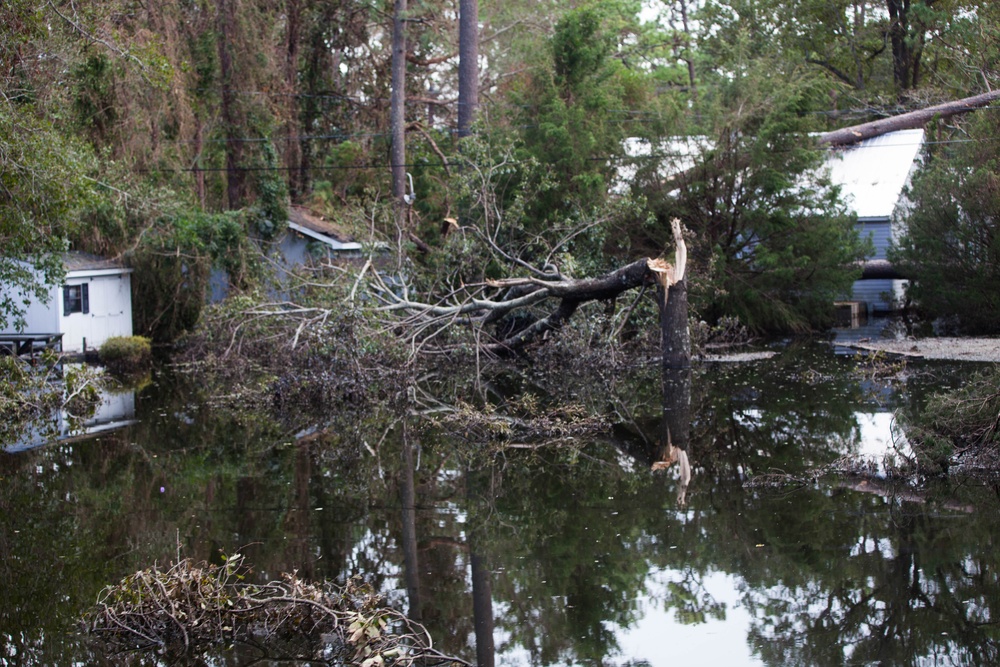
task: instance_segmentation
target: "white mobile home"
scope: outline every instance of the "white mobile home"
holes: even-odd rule
[[[0,340],[5,334],[24,335],[62,335],[62,348],[64,352],[81,353],[87,350],[95,350],[109,338],[115,336],[131,336],[133,331],[130,275],[132,271],[119,262],[83,253],[71,252],[63,256],[66,273],[63,284],[50,287],[48,303],[31,300],[25,315],[25,327],[16,331],[11,324],[0,332]]]
[[[854,282],[850,300],[865,303],[868,312],[893,311],[900,305],[906,280],[900,278],[887,261],[887,249],[898,236],[907,207],[906,189],[914,172],[918,168],[924,137],[922,128],[891,132],[842,148],[830,149],[824,166],[833,184],[839,186],[844,200],[857,216],[857,227],[860,237],[872,239],[875,254],[865,265],[862,279]],[[699,156],[713,145],[706,137],[677,137],[653,147],[647,142],[635,138],[626,140],[624,150],[628,156],[636,158],[657,156],[657,171],[664,179],[692,168],[697,162]],[[635,165],[625,164],[618,167],[618,176],[612,189],[616,192],[625,192],[636,173]]]
[[[857,215],[857,226],[860,236],[872,240],[876,252],[865,268],[864,277],[854,283],[851,299],[866,303],[869,312],[885,312],[897,309],[902,299],[905,281],[898,277],[886,261],[886,252],[901,230],[901,219],[907,208],[906,189],[918,165],[924,137],[923,129],[895,131],[832,151],[827,161],[832,182],[840,186],[844,199]]]

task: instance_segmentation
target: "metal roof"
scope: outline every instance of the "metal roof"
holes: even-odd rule
[[[861,220],[885,218],[890,218],[901,198],[910,176],[916,165],[923,140],[924,133],[922,129],[895,131],[863,141],[855,145],[831,151],[827,160],[831,181],[842,188],[842,196]]]
[[[292,206],[288,210],[288,222],[290,228],[313,239],[324,243],[337,250],[357,250],[361,248],[360,244],[350,239],[346,234],[333,224],[312,214],[304,208]]]
[[[91,275],[99,273],[103,274],[110,273],[131,273],[132,269],[127,268],[122,261],[115,259],[109,259],[88,253],[73,251],[62,254],[63,263],[68,274],[84,274]]]
[[[917,164],[924,134],[922,129],[895,131],[847,147],[831,149],[826,160],[826,166],[832,182],[841,187],[842,196],[860,220],[887,219],[891,217]],[[665,179],[691,168],[696,164],[699,155],[711,147],[711,142],[705,136],[672,137],[654,146],[644,139],[627,138],[623,146],[626,156],[633,158],[655,157],[659,160],[658,173]],[[617,178],[612,187],[613,191],[620,194],[625,192],[637,171],[634,164],[623,163],[617,166]],[[816,177],[807,175],[806,180]]]

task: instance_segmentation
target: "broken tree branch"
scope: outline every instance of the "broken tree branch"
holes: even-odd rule
[[[937,118],[946,118],[983,107],[1000,98],[1000,90],[997,90],[929,107],[923,109],[832,131],[819,135],[818,142],[822,145],[838,146],[847,145],[894,131],[918,128]]]

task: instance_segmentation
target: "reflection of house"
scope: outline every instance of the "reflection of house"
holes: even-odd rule
[[[64,255],[66,273],[63,285],[50,287],[48,303],[43,303],[30,298],[25,317],[25,327],[19,331],[11,325],[0,333],[0,341],[4,334],[37,335],[62,335],[62,351],[77,353],[97,348],[112,336],[132,336],[132,317],[130,275],[132,271],[119,262],[83,253],[72,252]],[[24,296],[19,293],[13,296],[19,300]]]
[[[852,291],[852,299],[866,304],[869,312],[894,310],[901,299],[905,281],[898,276],[886,260],[886,251],[899,232],[900,218],[906,211],[905,190],[918,163],[920,150],[923,143],[923,130],[917,129],[888,133],[833,152],[827,160],[832,182],[840,186],[843,198],[856,214],[858,230],[862,238],[871,238],[875,248],[875,254],[865,267],[863,278],[855,282]]]
[[[77,438],[88,437],[127,426],[135,423],[135,392],[109,393],[99,389],[101,402],[96,408],[93,414],[83,419],[75,419],[65,410],[57,410],[47,419],[40,420],[32,425],[19,441],[12,443],[0,443],[0,449],[9,453],[35,448],[53,442],[59,442]]]

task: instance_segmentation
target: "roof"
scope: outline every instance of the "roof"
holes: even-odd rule
[[[131,269],[127,268],[121,260],[104,258],[94,254],[72,251],[63,254],[63,263],[67,273],[105,274],[126,273],[131,273]]]
[[[902,196],[919,156],[924,134],[922,129],[894,131],[845,148],[832,151],[827,160],[832,182],[841,187],[843,197],[860,219],[890,218]]]
[[[866,140],[852,146],[830,150],[826,162],[832,183],[841,187],[841,195],[860,220],[889,219],[903,195],[903,191],[916,164],[923,141],[923,129],[892,132]],[[630,138],[625,140],[624,149],[627,156],[635,158],[654,156],[659,160],[658,170],[663,179],[681,173],[695,165],[699,155],[711,147],[711,141],[700,136],[670,138],[654,146],[642,139]],[[624,192],[638,170],[633,164],[624,163],[617,167],[618,176],[613,188],[615,192]]]
[[[288,210],[289,227],[294,230],[316,240],[324,243],[335,249],[348,250],[361,250],[361,245],[355,242],[347,235],[334,225],[327,221],[314,215],[306,209],[292,206]]]

